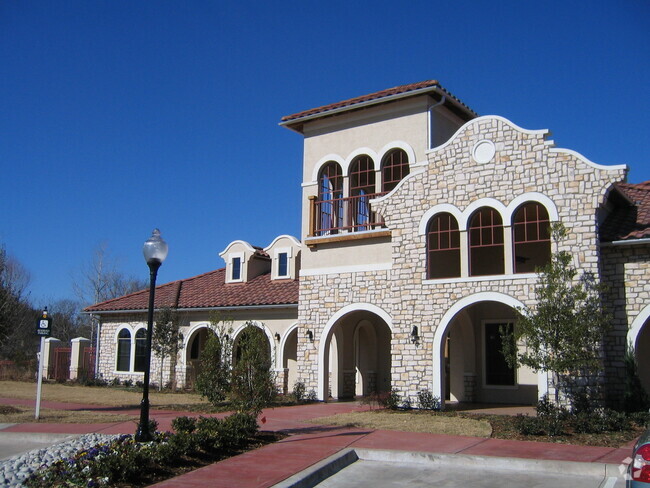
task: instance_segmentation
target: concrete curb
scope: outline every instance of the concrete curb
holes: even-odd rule
[[[272,486],[271,488],[310,488],[315,486],[322,481],[357,461],[359,458],[353,448],[348,448],[330,456],[281,482]]]
[[[358,460],[422,464],[435,464],[458,468],[470,466],[474,469],[487,468],[501,470],[523,471],[552,474],[560,473],[570,475],[606,478],[618,478],[623,479],[624,474],[620,473],[618,465],[601,463],[563,461],[497,457],[419,452],[396,451],[376,449],[347,448],[321,461],[275,485],[271,488],[311,488]]]
[[[0,439],[5,440],[10,440],[27,441],[39,443],[55,444],[81,436],[81,434],[72,434],[50,433],[31,433],[9,432],[4,432],[0,431]]]

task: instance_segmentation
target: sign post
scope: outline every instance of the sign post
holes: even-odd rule
[[[38,420],[40,415],[40,409],[43,371],[43,362],[45,342],[45,338],[51,336],[51,331],[52,319],[48,316],[47,307],[45,307],[40,318],[37,320],[36,335],[40,337],[40,347],[37,378],[37,394],[35,412],[35,419]]]

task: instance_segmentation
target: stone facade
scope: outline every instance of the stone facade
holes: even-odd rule
[[[606,286],[607,308],[612,318],[611,327],[605,342],[605,374],[609,404],[615,405],[621,400],[625,381],[625,371],[623,359],[626,350],[629,346],[636,347],[636,332],[633,328],[636,321],[642,327],[646,319],[642,314],[647,314],[650,303],[650,243],[641,243],[629,245],[606,246],[602,247],[602,270],[603,282]],[[639,368],[645,371],[648,365],[646,357],[638,356]]]
[[[300,377],[310,388],[319,389],[319,376],[326,374],[317,359],[318,350],[323,356],[323,332],[336,314],[347,307],[352,310],[357,304],[371,304],[390,316],[391,339],[390,352],[391,358],[390,385],[409,397],[414,397],[419,390],[432,389],[442,397],[441,360],[442,349],[434,350],[450,323],[448,314],[457,304],[499,300],[510,307],[533,305],[536,274],[513,275],[510,217],[517,206],[527,201],[539,201],[568,229],[568,237],[561,245],[573,254],[581,269],[599,275],[600,250],[597,235],[597,215],[612,184],[625,178],[625,167],[604,168],[593,164],[573,152],[553,148],[553,144],[546,140],[547,132],[523,130],[503,118],[490,116],[475,119],[467,123],[446,144],[428,152],[426,165],[413,171],[389,194],[372,202],[373,208],[382,215],[390,232],[391,258],[390,269],[303,275],[300,283],[299,326],[316,332],[313,344],[301,337],[298,354]],[[504,275],[484,277],[467,277],[467,263],[463,262],[461,278],[445,280],[426,280],[426,237],[421,228],[431,216],[427,212],[438,205],[445,205],[445,212],[452,206],[459,216],[462,242],[468,240],[463,219],[481,205],[495,207],[504,217],[506,257]],[[493,142],[495,153],[488,162],[478,163],[471,154],[477,143],[485,140]],[[417,344],[409,340],[415,325],[420,338]],[[466,388],[474,390],[481,379],[471,382],[466,379]],[[354,245],[362,248],[366,242],[359,240]]]

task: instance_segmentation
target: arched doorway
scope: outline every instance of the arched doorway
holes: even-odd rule
[[[185,353],[186,377],[185,386],[192,389],[200,372],[200,357],[209,337],[210,330],[206,324],[195,329],[190,334],[186,344]]]
[[[434,394],[453,402],[522,404],[531,405],[538,401],[538,374],[526,367],[512,368],[508,365],[502,353],[503,338],[501,332],[512,328],[517,318],[516,306],[523,306],[519,301],[498,293],[483,293],[464,298],[452,307],[444,317],[434,337]]]
[[[637,362],[637,369],[640,381],[646,392],[650,393],[650,304],[641,312],[633,322],[628,333],[628,344],[633,345],[635,358]]]
[[[298,379],[297,370],[297,356],[298,334],[298,329],[296,325],[292,330],[289,331],[282,346],[282,367],[284,374],[283,390],[285,394],[289,393]]]
[[[263,349],[263,355],[268,362],[269,367],[273,367],[271,345],[264,329],[252,323],[247,323],[244,327],[237,331],[236,335],[233,342],[233,365],[235,365],[242,355],[244,348],[250,345],[261,345]]]
[[[356,310],[352,307],[347,307],[332,318],[324,330],[319,353],[319,398],[347,399],[389,391],[391,387],[390,375],[391,369],[391,329],[386,320],[387,316],[382,310],[381,315],[370,310],[377,307],[364,307]]]

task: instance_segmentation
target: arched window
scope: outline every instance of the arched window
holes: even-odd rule
[[[316,213],[317,222],[316,235],[325,235],[338,232],[343,224],[343,178],[341,168],[336,162],[330,161],[321,170],[319,176],[319,181],[318,200]]]
[[[549,263],[551,251],[550,236],[550,223],[547,209],[538,202],[527,202],[518,208],[513,218],[512,228],[513,232],[514,273],[529,273]]]
[[[144,372],[146,368],[146,329],[142,328],[136,332],[135,345],[135,350],[134,371],[139,372]]]
[[[505,270],[504,265],[504,235],[501,215],[495,209],[488,207],[483,207],[474,212],[470,220],[469,233],[469,250],[470,258],[469,262],[470,266],[469,272],[470,276],[477,276],[503,274]]]
[[[369,200],[376,192],[375,183],[375,173],[373,160],[368,155],[362,155],[354,159],[351,165],[350,172],[350,189],[349,212],[351,225],[354,231],[370,230],[369,224],[371,219]]]
[[[382,192],[388,192],[394,189],[403,178],[409,174],[409,164],[408,157],[405,151],[401,149],[393,149],[385,155],[381,163],[382,177]]]
[[[460,277],[461,272],[460,235],[458,223],[454,216],[448,213],[442,213],[434,216],[429,222],[427,229],[427,279],[434,279]]]
[[[118,333],[117,356],[117,371],[130,371],[131,344],[131,334],[129,330],[124,328]]]

